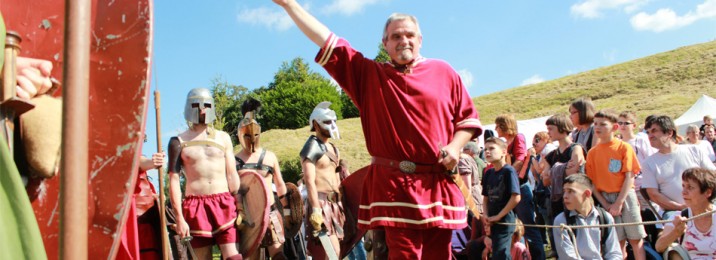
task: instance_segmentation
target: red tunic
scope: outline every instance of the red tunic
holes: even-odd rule
[[[401,73],[388,63],[377,63],[352,48],[347,41],[332,34],[316,57],[316,61],[325,68],[351,98],[359,110],[367,147],[370,155],[397,160],[407,160],[420,164],[434,164],[438,162],[439,149],[450,142],[455,132],[462,129],[477,129],[477,134],[481,133],[481,126],[477,112],[458,74],[444,61],[417,57],[409,73]],[[463,195],[447,175],[437,172],[433,174],[406,174],[395,168],[371,165],[365,181],[359,209],[359,228],[376,228],[382,226],[423,229],[436,227],[454,229],[466,227],[466,212]]]

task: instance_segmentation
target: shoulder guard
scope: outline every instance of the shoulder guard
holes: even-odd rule
[[[322,157],[326,153],[327,149],[325,144],[320,141],[317,137],[312,135],[308,139],[304,145],[300,153],[301,161],[307,160],[307,159],[314,163]]]

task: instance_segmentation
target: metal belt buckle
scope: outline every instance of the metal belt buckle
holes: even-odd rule
[[[414,174],[416,169],[416,165],[414,162],[408,161],[401,161],[399,164],[399,168],[402,172],[412,174],[413,172]]]

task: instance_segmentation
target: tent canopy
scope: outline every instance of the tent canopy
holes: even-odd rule
[[[545,123],[550,116],[542,117],[524,120],[517,120],[518,132],[524,135],[526,140],[527,146],[528,149],[532,147],[532,141],[535,134],[542,131],[547,131]],[[495,124],[492,124],[483,126],[483,130],[490,130],[495,131],[495,134],[498,134],[495,130]],[[480,146],[484,146],[484,134],[480,136]]]
[[[700,127],[703,123],[703,118],[705,115],[709,115],[713,118],[716,118],[716,99],[713,98],[706,95],[702,95],[691,107],[678,118],[674,122],[677,127],[679,135],[685,135],[687,126],[688,127],[691,123]]]

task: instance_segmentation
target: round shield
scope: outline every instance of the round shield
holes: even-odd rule
[[[357,228],[358,214],[359,207],[365,176],[368,174],[370,166],[366,166],[354,172],[341,182],[341,190],[343,207],[346,220],[343,228],[344,230],[344,237],[340,244],[341,259],[347,256],[356,244],[362,238],[366,231]]]
[[[240,174],[240,180],[241,184],[239,192],[242,194],[244,214],[243,223],[243,227],[240,232],[241,233],[240,252],[245,258],[251,258],[250,256],[258,252],[258,248],[266,232],[269,222],[269,214],[270,204],[269,197],[270,193],[263,179],[260,174],[253,170],[243,170]]]
[[[303,202],[300,191],[296,185],[287,181],[286,186],[287,191],[285,195],[287,203],[287,207],[284,207],[283,212],[285,232],[285,236],[287,240],[293,238],[300,230],[301,226],[303,222],[304,214],[304,207]]]

